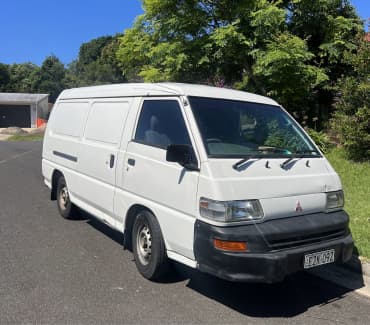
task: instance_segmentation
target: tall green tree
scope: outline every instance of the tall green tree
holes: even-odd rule
[[[94,85],[112,83],[124,82],[125,80],[118,65],[115,54],[118,46],[118,36],[103,36],[82,44],[80,48],[78,58],[69,66],[67,74],[67,83],[72,84],[77,86]]]
[[[347,151],[350,158],[357,160],[365,159],[370,160],[370,42],[362,38],[360,47],[356,54],[348,53],[347,60],[353,67],[353,73],[343,78],[340,83],[341,92],[339,95],[339,99],[335,106],[336,108],[332,122],[332,127],[338,134],[341,142]]]
[[[63,64],[56,56],[52,55],[46,58],[42,63],[41,67],[36,76],[36,80],[34,86],[34,91],[42,93],[49,93],[49,100],[54,103],[56,99],[60,93],[65,87],[65,76],[66,72]]]
[[[40,69],[37,65],[32,63],[28,62],[27,63],[17,64],[13,64],[9,66],[10,78],[8,86],[7,91],[12,92],[30,93],[34,90],[37,79],[37,75]]]
[[[312,61],[313,65],[322,67],[325,71],[329,78],[323,87],[319,87],[316,94],[317,100],[311,104],[316,106],[316,115],[325,120],[329,118],[334,95],[339,91],[337,81],[344,75],[350,74],[352,70],[352,66],[346,61],[344,55],[348,52],[355,52],[358,47],[358,41],[357,34],[363,30],[363,25],[354,8],[348,0],[319,0],[315,1],[307,0],[296,0],[294,1],[289,1],[286,7],[289,14],[288,27],[291,32],[301,38],[307,40],[308,50],[314,54]]]
[[[173,0],[143,0],[144,14],[138,18],[134,26],[121,37],[117,55],[123,73],[131,80],[158,81],[184,81],[216,84],[220,83],[228,86],[272,96],[300,118],[310,121],[315,117],[327,119],[329,115],[337,79],[351,67],[344,65],[343,56],[344,51],[356,51],[357,46],[355,35],[363,27],[353,8],[347,0],[299,0],[283,1],[261,0],[219,0],[215,1],[207,0],[200,1],[190,0],[179,1]]]
[[[10,79],[10,75],[8,66],[5,64],[0,63],[0,90],[1,92],[5,92],[7,89]]]

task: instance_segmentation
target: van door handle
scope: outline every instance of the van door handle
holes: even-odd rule
[[[114,167],[114,163],[115,157],[112,153],[110,156],[110,158],[109,167],[112,168]]]
[[[128,164],[131,166],[135,166],[135,159],[129,158],[128,160]]]

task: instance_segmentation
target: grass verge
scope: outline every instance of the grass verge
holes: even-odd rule
[[[345,194],[345,209],[350,216],[350,227],[355,241],[355,245],[358,251],[358,254],[370,260],[370,162],[358,163],[347,160],[343,149],[335,148],[328,152],[326,156],[334,168],[340,176]]]
[[[43,139],[44,135],[42,134],[26,134],[22,135],[14,135],[7,139],[7,141],[39,141]]]

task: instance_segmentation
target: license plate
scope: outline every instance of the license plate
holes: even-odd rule
[[[304,256],[304,269],[306,269],[314,267],[325,264],[332,263],[335,261],[335,249],[330,249],[332,250],[328,250],[314,253],[308,254]]]

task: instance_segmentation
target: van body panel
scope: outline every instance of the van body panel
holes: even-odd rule
[[[144,206],[155,215],[160,225],[167,251],[174,252],[179,255],[194,261],[193,245],[195,217],[191,216],[169,207],[144,197],[139,196],[126,190],[118,189],[116,195],[117,205],[124,206],[129,208],[138,204]],[[158,192],[163,189],[158,188]]]
[[[56,169],[63,173],[68,184],[69,190],[72,194],[79,191],[80,182],[79,181],[79,174],[76,174],[75,177],[71,177],[71,173],[78,170],[78,166],[80,163],[81,139],[83,134],[84,128],[89,111],[89,100],[84,99],[65,102],[57,102],[51,114],[45,133],[43,145],[43,160],[46,166],[55,166]],[[50,177],[51,182],[52,173],[46,178]],[[46,167],[50,171],[50,167]]]
[[[126,120],[130,105],[130,100],[100,100],[91,100],[90,110],[80,146],[78,170],[80,174],[77,191],[81,200],[93,205],[97,208],[110,215],[113,216],[117,158],[123,130]],[[107,123],[107,127],[102,127],[99,123]]]
[[[265,218],[277,218],[324,211],[326,202],[325,192],[340,190],[342,185],[336,173],[328,172],[326,162],[323,158],[299,159],[288,169],[282,169],[281,165],[286,159],[269,159],[269,168],[266,168],[267,159],[254,160],[239,172],[231,167],[237,160],[230,159],[219,161],[213,158],[204,164],[208,168],[202,168],[202,173],[199,180],[198,199],[205,197],[218,201],[259,199],[263,208]],[[298,201],[303,211],[295,212]],[[307,160],[309,160],[309,167],[307,167]]]
[[[122,189],[136,196],[135,202],[131,202],[130,206],[134,204],[141,204],[151,209],[156,216],[158,220],[167,245],[167,249],[175,252],[190,259],[194,259],[193,248],[194,225],[196,216],[196,202],[199,173],[196,171],[190,171],[176,163],[166,161],[166,150],[161,148],[141,143],[131,140],[127,145],[124,162]],[[179,98],[158,97],[151,99],[145,99],[141,101],[136,113],[135,127],[131,135],[130,139],[134,139],[136,127],[138,123],[142,106],[145,101],[172,101],[176,100],[196,154],[199,158],[196,148],[195,142],[189,128],[188,121]],[[120,201],[125,202],[124,197]],[[145,204],[141,203],[144,198]]]
[[[59,95],[59,100],[72,99],[95,98],[111,98],[134,97],[141,97],[176,96],[176,97],[189,95],[202,97],[217,98],[231,98],[237,100],[267,104],[278,105],[273,99],[252,93],[224,88],[219,88],[203,85],[197,85],[165,82],[167,83],[148,84],[150,83],[121,84],[97,86],[89,87],[84,87],[65,90]]]
[[[45,181],[49,184],[51,184],[54,171],[55,171],[55,166],[52,164],[47,160],[43,158],[42,159],[42,173],[44,180]]]
[[[179,164],[166,162],[166,151],[161,149],[134,142],[129,142],[127,149],[125,162],[126,168],[123,177],[123,189],[132,193],[136,193],[138,204],[141,198],[151,202],[156,205],[156,210],[160,209],[160,213],[156,214],[167,242],[170,250],[173,250],[189,258],[194,258],[193,251],[193,238],[195,218],[196,196],[198,181],[198,173],[184,170]],[[127,162],[129,158],[135,160],[135,166],[130,166]]]

